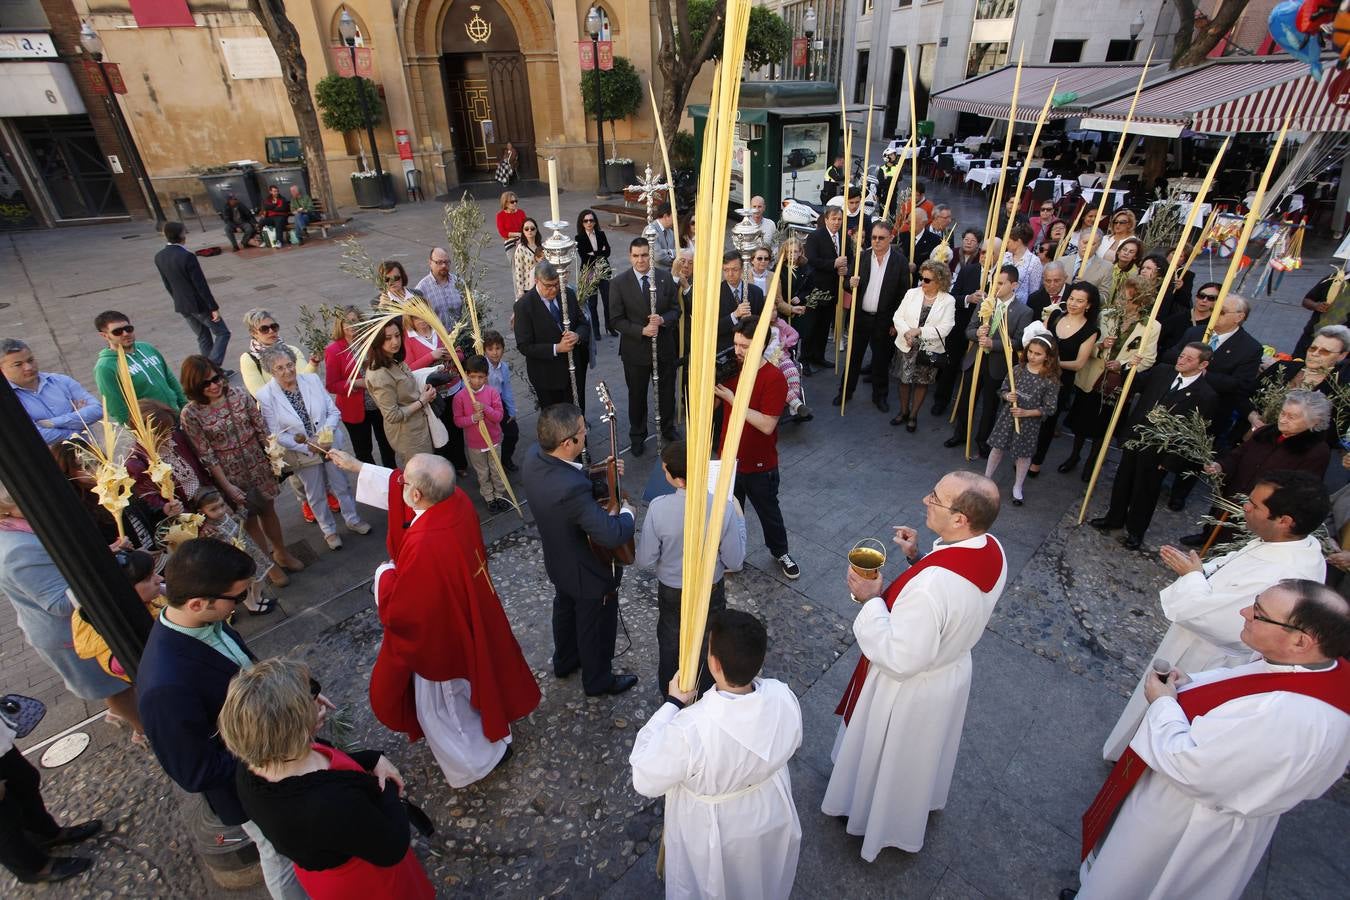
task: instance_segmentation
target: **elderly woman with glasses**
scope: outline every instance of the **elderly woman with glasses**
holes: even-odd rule
[[[1117,248],[1125,241],[1135,237],[1136,217],[1133,211],[1125,208],[1117,209],[1109,218],[1109,232],[1100,239],[1096,254],[1104,259],[1110,261],[1115,259]]]
[[[526,215],[520,208],[517,196],[514,192],[506,191],[500,195],[500,210],[496,216],[496,227],[503,240],[503,250],[508,255],[508,260],[512,258],[518,241],[521,237]]]
[[[579,215],[579,227],[576,238],[577,251],[581,270],[593,265],[602,258],[607,264],[611,255],[611,248],[604,231],[599,227],[597,214],[592,209],[584,209]],[[619,332],[610,326],[609,297],[609,278],[598,282],[598,290],[587,299],[594,334],[598,343],[600,326],[598,315],[599,307],[603,306],[604,318],[604,330],[611,336],[618,336]]]
[[[1263,371],[1259,376],[1260,386],[1253,396],[1255,398],[1275,384],[1283,385],[1289,391],[1314,391],[1331,399],[1333,405],[1331,426],[1326,433],[1331,446],[1340,446],[1340,432],[1344,431],[1339,421],[1346,411],[1336,409],[1335,396],[1343,387],[1341,367],[1350,352],[1350,328],[1343,325],[1331,325],[1319,329],[1305,353],[1306,360],[1295,359],[1278,361]],[[1252,409],[1246,414],[1253,433],[1266,425],[1260,410]]]
[[[951,281],[950,269],[943,263],[930,260],[921,264],[918,270],[919,285],[906,292],[894,314],[892,331],[895,335],[896,354],[892,359],[889,375],[899,381],[900,413],[889,422],[893,426],[904,425],[907,432],[916,432],[918,425],[918,416],[929,386],[935,380],[945,347],[946,338],[955,324],[955,299],[949,292]]]
[[[269,552],[279,568],[292,572],[303,570],[304,564],[287,550],[283,530],[274,505],[279,489],[266,449],[270,433],[256,401],[246,392],[232,388],[220,368],[204,356],[192,355],[183,360],[180,377],[189,400],[181,414],[182,428],[223,497],[234,509],[246,511],[245,529],[261,549]]]
[[[326,450],[343,447],[340,413],[318,376],[311,373],[299,374],[289,348],[273,346],[262,355],[262,363],[272,375],[272,380],[261,389],[257,399],[268,428],[285,450],[287,460],[301,483],[306,497],[330,549],[339,550],[343,545],[326,498],[331,495],[337,499],[340,512],[348,530],[361,535],[368,534],[372,526],[360,520],[346,475],[326,459]]]
[[[280,325],[273,314],[265,308],[252,308],[244,315],[243,322],[248,331],[250,339],[249,348],[240,356],[239,371],[246,388],[251,395],[257,397],[259,390],[273,377],[261,362],[261,355],[270,348],[277,347],[287,349],[296,357],[298,371],[304,375],[316,372],[317,358],[305,358],[296,348],[291,347],[281,338]]]

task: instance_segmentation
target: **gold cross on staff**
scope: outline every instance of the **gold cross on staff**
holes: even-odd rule
[[[490,588],[495,596],[499,597],[494,584],[488,571],[486,561],[475,548],[475,557],[480,563],[480,567],[474,573],[475,579],[479,574],[484,575]]]

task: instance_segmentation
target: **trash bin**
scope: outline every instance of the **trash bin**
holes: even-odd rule
[[[290,186],[294,185],[298,186],[304,195],[309,193],[303,168],[299,166],[291,167],[271,167],[258,170],[254,173],[260,186],[260,190],[264,193],[273,185],[279,187],[282,197],[289,200],[290,195],[289,190]]]
[[[920,120],[917,124],[917,132],[920,137],[933,137],[935,133],[935,122],[932,120]]]
[[[373,176],[369,177],[359,177],[352,175],[351,182],[358,207],[363,208],[378,208],[383,205],[385,195],[381,189],[379,179]],[[395,203],[397,202],[392,174],[385,171],[383,178],[384,188],[389,198]]]
[[[229,195],[234,195],[252,210],[257,210],[261,203],[261,193],[254,171],[245,172],[237,170],[223,173],[198,176],[217,213],[223,212]]]

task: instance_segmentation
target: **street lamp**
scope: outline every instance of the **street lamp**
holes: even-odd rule
[[[818,22],[816,13],[813,6],[808,8],[803,19],[803,31],[807,41],[805,68],[806,80],[811,80],[811,55]]]
[[[1137,40],[1145,27],[1145,20],[1143,11],[1139,10],[1130,25],[1130,32],[1132,40]]]
[[[586,15],[586,29],[592,39],[595,97],[597,128],[597,156],[598,178],[597,197],[604,198],[608,196],[605,174],[603,138],[603,106],[601,88],[601,73],[598,49],[598,39],[602,29],[602,14],[598,6],[592,6]]]
[[[355,46],[357,27],[355,21],[344,6],[339,22],[339,33],[343,41],[348,46],[363,122],[365,123],[381,197],[380,209],[390,209],[396,204],[391,192],[391,186],[387,184],[377,148],[372,119],[361,78],[357,72]]]
[[[104,100],[108,108],[123,154],[131,164],[133,176],[141,187],[154,216],[157,230],[162,230],[166,218],[137,148],[131,136],[120,106],[114,94],[102,61],[104,50],[103,42],[88,21],[83,21],[80,32],[80,42],[87,55],[94,61],[103,88]]]

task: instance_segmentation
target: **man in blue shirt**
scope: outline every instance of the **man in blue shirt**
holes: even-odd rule
[[[0,367],[46,443],[55,445],[103,419],[103,409],[99,400],[71,377],[60,374],[40,372],[31,349],[21,339],[0,338]]]

